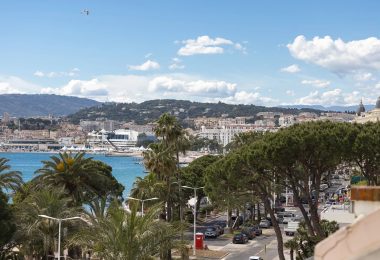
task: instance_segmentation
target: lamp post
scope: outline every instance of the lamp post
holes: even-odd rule
[[[59,225],[58,243],[58,260],[60,260],[60,256],[61,242],[61,225],[62,221],[72,220],[79,219],[84,221],[81,217],[77,217],[63,218],[56,218],[45,215],[37,215],[40,217],[54,220],[58,221]]]
[[[142,200],[144,199],[139,199],[131,197],[126,197],[129,199],[133,200],[140,201],[142,205],[141,206],[141,216],[144,216],[144,202],[147,201],[156,200],[160,198],[155,197],[146,199]]]
[[[189,189],[193,189],[194,191],[194,220],[193,227],[194,225],[193,244],[194,242],[193,249],[193,254],[195,257],[196,253],[196,209],[197,197],[196,193],[198,189],[202,189],[205,187],[197,187],[181,186],[181,187]]]

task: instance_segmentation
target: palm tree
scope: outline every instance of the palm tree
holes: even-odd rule
[[[163,145],[170,149],[175,153],[176,159],[176,166],[177,164],[176,172],[177,172],[176,176],[176,180],[179,184],[179,199],[181,196],[181,178],[179,168],[179,153],[185,154],[188,149],[189,149],[190,145],[188,134],[186,132],[179,123],[176,117],[172,116],[167,113],[163,113],[160,117],[157,122],[157,126],[155,130],[155,134],[159,137],[161,137]],[[179,204],[179,211],[181,222],[183,218],[182,204],[181,198]]]
[[[15,235],[16,241],[23,245],[21,247],[21,252],[27,256],[35,255],[39,259],[38,257],[46,257],[53,254],[53,253],[57,247],[58,227],[58,223],[52,220],[39,217],[39,215],[45,215],[57,218],[73,217],[80,213],[80,209],[78,208],[69,207],[71,200],[64,192],[63,188],[54,190],[46,189],[34,192],[23,201],[16,205],[17,230]],[[63,227],[68,228],[68,232],[62,232],[61,235],[65,233],[70,233],[70,228],[76,223],[68,223]]]
[[[89,218],[90,224],[73,237],[71,244],[79,244],[91,249],[94,254],[101,259],[129,260],[142,259],[152,259],[157,255],[162,255],[174,246],[173,239],[178,232],[171,224],[158,220],[157,216],[160,210],[159,207],[153,207],[143,216],[137,216],[137,207],[132,207],[131,212],[127,212],[121,208],[118,203],[113,201],[107,211],[105,217],[98,218],[91,214]]]
[[[76,205],[81,205],[82,203],[92,199],[95,195],[104,195],[98,184],[101,183],[108,183],[110,176],[105,175],[98,164],[94,163],[95,161],[91,158],[85,158],[85,153],[79,153],[73,156],[67,152],[61,153],[57,156],[52,156],[50,161],[43,161],[43,167],[36,171],[37,176],[33,180],[36,184],[37,188],[48,186],[51,187],[64,187],[68,194]]]
[[[146,199],[154,197],[162,198],[163,202],[166,194],[165,183],[165,182],[158,180],[157,175],[151,172],[146,175],[147,176],[141,177],[136,177],[136,179],[131,190],[131,196],[137,198],[142,199]]]
[[[166,183],[166,196],[165,200],[167,208],[166,211],[167,212],[166,217],[167,221],[171,221],[173,198],[171,195],[171,191],[173,179],[176,169],[176,161],[172,150],[164,145],[163,143],[154,143],[149,146],[150,150],[145,151],[143,154],[145,167],[151,172],[155,174],[158,181]]]
[[[19,189],[23,183],[21,175],[22,175],[21,172],[17,171],[11,171],[10,169],[11,167],[6,164],[10,161],[9,160],[5,158],[0,158],[0,190],[4,189],[11,190],[15,191]]]
[[[175,140],[182,134],[182,128],[175,117],[167,113],[163,113],[157,121],[157,127],[155,128],[155,132],[156,136],[161,137],[166,146],[168,146]]]

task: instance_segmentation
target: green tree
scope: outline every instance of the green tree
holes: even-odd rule
[[[208,155],[200,157],[191,162],[188,166],[181,169],[182,183],[184,185],[192,187],[201,187],[205,186],[205,178],[206,168],[221,158],[220,156]],[[205,198],[205,192],[201,189],[197,191],[198,198],[197,203],[197,210],[198,212],[200,202],[204,196]],[[185,202],[193,196],[193,191],[188,189],[184,189],[183,191]]]
[[[231,228],[231,218],[233,209],[238,208],[242,205],[242,199],[248,194],[244,188],[246,179],[241,172],[241,158],[236,154],[228,154],[227,156],[220,159],[213,163],[208,167],[206,168],[205,175],[205,186],[204,190],[206,194],[210,199],[212,203],[223,209],[227,210],[228,218],[227,226]]]
[[[46,186],[53,187],[64,187],[68,195],[72,197],[73,201],[76,205],[80,205],[92,199],[92,197],[103,196],[112,191],[113,196],[120,196],[124,188],[122,185],[120,185],[112,175],[112,168],[101,162],[93,160],[91,157],[87,158],[85,157],[85,153],[78,153],[74,155],[64,152],[66,153],[61,153],[57,156],[51,156],[51,161],[43,161],[43,167],[36,171],[37,176],[32,180],[38,190]]]
[[[15,235],[17,242],[22,245],[20,248],[22,253],[26,256],[46,257],[49,255],[53,255],[57,247],[58,227],[58,223],[52,220],[40,217],[38,215],[45,215],[57,218],[63,218],[76,216],[81,212],[80,208],[70,207],[71,201],[67,196],[62,188],[53,190],[47,189],[37,191],[33,193],[20,203],[15,205],[16,210],[15,213],[17,227],[17,231]],[[76,223],[65,223],[62,224],[67,230],[66,234],[73,234],[69,232],[71,231]],[[62,240],[65,241],[66,237],[62,231]]]
[[[151,172],[155,174],[158,181],[165,183],[166,187],[166,196],[165,200],[166,204],[166,220],[171,222],[172,218],[172,214],[173,198],[171,195],[172,189],[173,188],[172,183],[175,179],[176,165],[176,160],[173,151],[162,143],[155,143],[150,145],[150,149],[143,153],[145,167]]]
[[[380,159],[380,122],[374,123],[367,123],[363,125],[359,124],[355,124],[346,128],[346,144],[345,148],[346,154],[345,154],[348,161],[353,163],[359,169],[361,173],[368,181],[368,185],[379,185]]]
[[[167,259],[166,253],[172,249],[175,245],[174,238],[177,235],[178,231],[172,224],[157,220],[157,216],[160,210],[159,207],[152,208],[142,217],[137,215],[136,207],[132,206],[131,212],[127,212],[120,207],[119,204],[114,202],[108,209],[104,217],[97,218],[93,216],[89,218],[89,225],[85,226],[71,241],[72,244],[78,244],[90,249],[94,254],[102,259],[129,260],[142,259],[154,259],[154,256],[160,255],[162,259]]]
[[[285,246],[291,250],[291,258],[293,258],[293,253],[296,252],[297,258],[301,260],[311,258],[314,254],[314,249],[317,244],[325,238],[323,237],[315,236],[311,236],[307,230],[307,229],[303,220],[300,224],[296,234],[294,238],[286,242]],[[338,230],[339,226],[336,221],[321,220],[320,224],[325,237],[327,237]]]
[[[9,160],[5,158],[0,158],[0,191],[3,189],[17,191],[21,186],[23,182],[21,172],[17,171],[10,171],[11,167],[7,164]]]
[[[14,214],[10,204],[8,204],[8,198],[6,194],[4,194],[0,189],[0,231],[1,229],[0,236],[0,259],[10,252],[14,244],[12,240],[13,236],[14,233],[16,229],[14,221]]]

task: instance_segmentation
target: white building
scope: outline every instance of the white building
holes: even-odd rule
[[[217,140],[218,143],[224,146],[225,146],[232,141],[237,134],[245,132],[253,131],[257,130],[255,126],[251,124],[244,124],[240,125],[236,124],[232,124],[230,125],[224,125],[220,127],[208,128],[204,126],[201,127],[199,134],[200,137],[205,138],[212,140],[212,139]]]
[[[133,130],[119,129],[112,132],[108,133],[108,136],[107,140],[112,144],[118,147],[119,148],[124,148],[135,147],[137,143],[138,139],[139,132]]]
[[[103,130],[97,132],[95,131],[88,133],[87,137],[87,141],[90,145],[95,146],[100,145],[109,144],[119,149],[123,149],[133,147],[135,147],[137,143],[138,139],[139,132],[133,130],[123,129],[118,129],[114,131],[109,132],[102,129]]]
[[[295,124],[297,121],[294,115],[284,115],[279,118],[279,126],[282,127],[287,127]]]

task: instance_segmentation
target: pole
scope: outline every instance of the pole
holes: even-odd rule
[[[196,193],[196,188],[194,188],[194,231],[193,238],[194,242],[193,240],[194,245],[193,248],[193,254],[195,257],[196,253],[196,204],[197,200]]]
[[[288,195],[289,197],[288,192],[288,188],[286,185],[286,207],[288,207]]]
[[[58,243],[58,260],[60,260],[60,256],[61,240],[61,225],[62,219],[58,219],[59,223],[59,228]]]
[[[144,200],[142,200],[142,204],[141,215],[143,218],[144,214]]]

